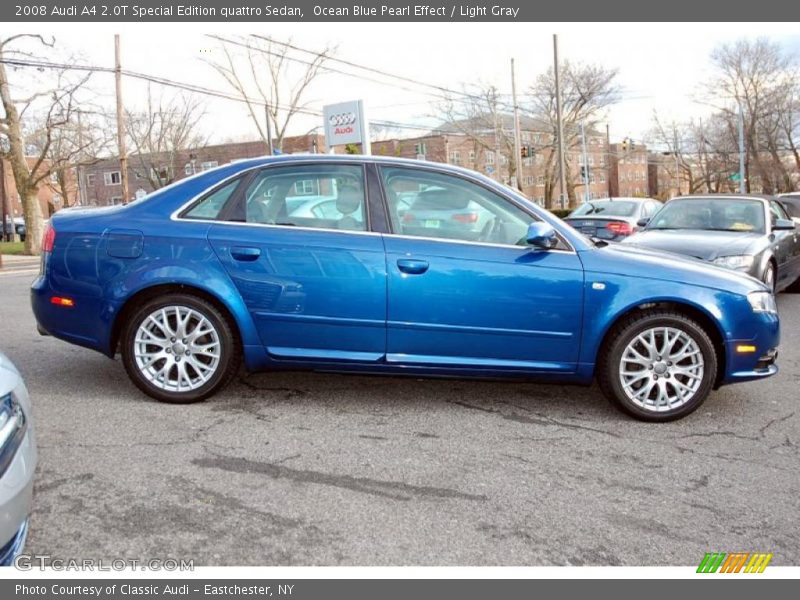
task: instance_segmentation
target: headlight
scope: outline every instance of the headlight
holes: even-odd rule
[[[0,398],[0,475],[5,472],[21,442],[27,428],[26,419],[21,407],[16,398],[13,394],[6,394]]]
[[[751,255],[733,255],[720,257],[713,260],[713,263],[717,265],[732,269],[749,269],[753,264],[755,258]]]
[[[771,292],[763,291],[753,292],[748,294],[748,299],[753,311],[756,312],[773,313],[777,314],[777,307],[774,296]]]

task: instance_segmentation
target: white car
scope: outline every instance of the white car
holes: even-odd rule
[[[30,402],[27,390],[18,371],[6,356],[0,353],[0,566],[10,566],[22,551],[27,537],[29,516],[31,511],[33,481],[37,458],[37,454]]]

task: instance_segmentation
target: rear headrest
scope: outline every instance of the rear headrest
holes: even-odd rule
[[[350,215],[358,210],[363,200],[364,196],[360,187],[353,185],[339,186],[336,202],[336,209],[343,215]]]

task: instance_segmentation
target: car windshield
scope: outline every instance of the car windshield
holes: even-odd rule
[[[657,214],[647,229],[654,230],[680,229],[761,233],[765,233],[765,218],[763,205],[760,201],[728,198],[676,199],[666,204]]]
[[[578,208],[569,215],[570,217],[579,216],[595,215],[610,216],[631,216],[634,214],[637,204],[630,201],[618,201],[609,200],[605,201],[591,201],[587,202]]]

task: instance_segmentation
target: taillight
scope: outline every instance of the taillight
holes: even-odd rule
[[[51,253],[53,249],[56,237],[56,232],[51,224],[47,224],[43,235],[42,248],[42,252]]]
[[[461,213],[459,214],[453,214],[452,219],[460,223],[466,223],[464,224],[472,223],[476,223],[478,220],[478,213]]]
[[[629,235],[633,232],[633,228],[630,223],[624,222],[610,222],[606,225],[606,229],[612,232],[616,235]]]

